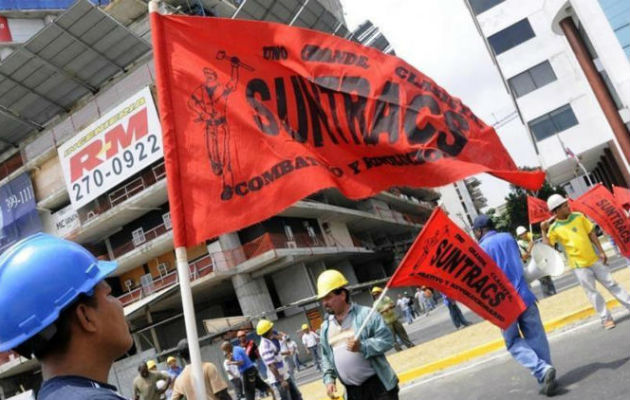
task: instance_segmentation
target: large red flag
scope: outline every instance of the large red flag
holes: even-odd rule
[[[627,188],[616,186],[613,185],[613,192],[615,199],[616,200],[618,204],[627,209],[630,208],[630,190]]]
[[[549,210],[547,205],[545,201],[538,198],[527,195],[527,199],[528,217],[530,224],[534,224],[548,219],[552,217],[553,215]]]
[[[530,189],[542,186],[544,173],[519,171],[492,128],[483,123],[458,99],[453,97],[427,77],[400,59],[340,38],[310,30],[265,22],[182,16],[163,16],[153,12],[151,20],[169,196],[176,246],[192,245],[225,232],[234,231],[270,217],[310,194],[325,188],[336,187],[349,198],[363,198],[395,185],[438,187],[483,171]]]
[[[507,328],[526,308],[525,304],[503,272],[472,238],[451,221],[440,208],[436,208],[425,226],[409,250],[398,268],[388,283],[389,287],[426,285],[443,292],[446,296],[459,301],[487,320],[503,329]]]
[[[611,236],[624,256],[630,257],[630,220],[608,189],[599,183],[592,188],[577,199],[570,201],[570,206],[572,210],[581,212],[590,218],[598,224],[604,232]]]

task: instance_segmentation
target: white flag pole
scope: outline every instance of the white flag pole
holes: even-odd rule
[[[195,394],[195,400],[206,400],[206,393],[205,382],[203,375],[196,320],[190,285],[189,267],[186,247],[178,247],[175,249],[177,270],[185,324],[186,334],[187,339],[192,371],[191,375]],[[159,5],[157,0],[151,0],[148,5],[148,13],[159,12]]]

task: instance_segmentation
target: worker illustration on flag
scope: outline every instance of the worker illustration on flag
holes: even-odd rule
[[[215,70],[209,67],[203,67],[204,83],[193,90],[187,105],[196,115],[195,122],[203,123],[205,132],[205,140],[207,152],[213,174],[222,178],[223,186],[227,183],[233,186],[234,180],[231,159],[231,146],[230,133],[227,115],[228,105],[228,98],[234,91],[237,86],[239,77],[239,66],[253,72],[251,67],[242,63],[238,57],[227,57],[225,51],[220,50],[216,56],[217,60],[229,60],[231,67],[230,79],[226,84],[221,83]]]

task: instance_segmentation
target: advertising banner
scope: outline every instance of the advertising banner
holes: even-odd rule
[[[163,157],[161,128],[151,93],[149,88],[145,88],[131,97],[96,121],[58,148],[59,157],[72,204],[76,210],[98,197],[149,165]]]
[[[53,224],[55,231],[56,236],[58,236],[66,238],[80,229],[80,221],[79,217],[77,213],[74,209],[72,205],[69,205],[53,214],[52,213]]]
[[[42,225],[37,211],[32,184],[28,173],[23,173],[8,183],[0,187],[0,224],[1,228],[0,239],[0,253],[14,243],[27,236],[42,230]]]

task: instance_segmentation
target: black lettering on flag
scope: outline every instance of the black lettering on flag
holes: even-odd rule
[[[256,112],[254,116],[254,120],[260,131],[266,134],[274,136],[279,133],[278,126],[272,111],[267,108],[264,104],[257,99],[258,94],[263,102],[270,100],[270,92],[268,86],[263,80],[257,78],[249,81],[246,88],[246,97],[248,102]],[[264,117],[267,121],[262,121]]]
[[[341,85],[341,91],[343,95],[347,121],[349,129],[355,144],[361,144],[360,137],[365,137],[366,129],[366,125],[365,110],[370,90],[370,84],[366,79],[359,77],[343,77]],[[358,133],[357,131],[358,124]]]
[[[374,145],[378,144],[380,134],[384,133],[388,135],[390,144],[394,143],[398,140],[399,130],[399,84],[386,81],[382,92],[376,101],[374,121],[371,131],[365,139],[365,143]]]

